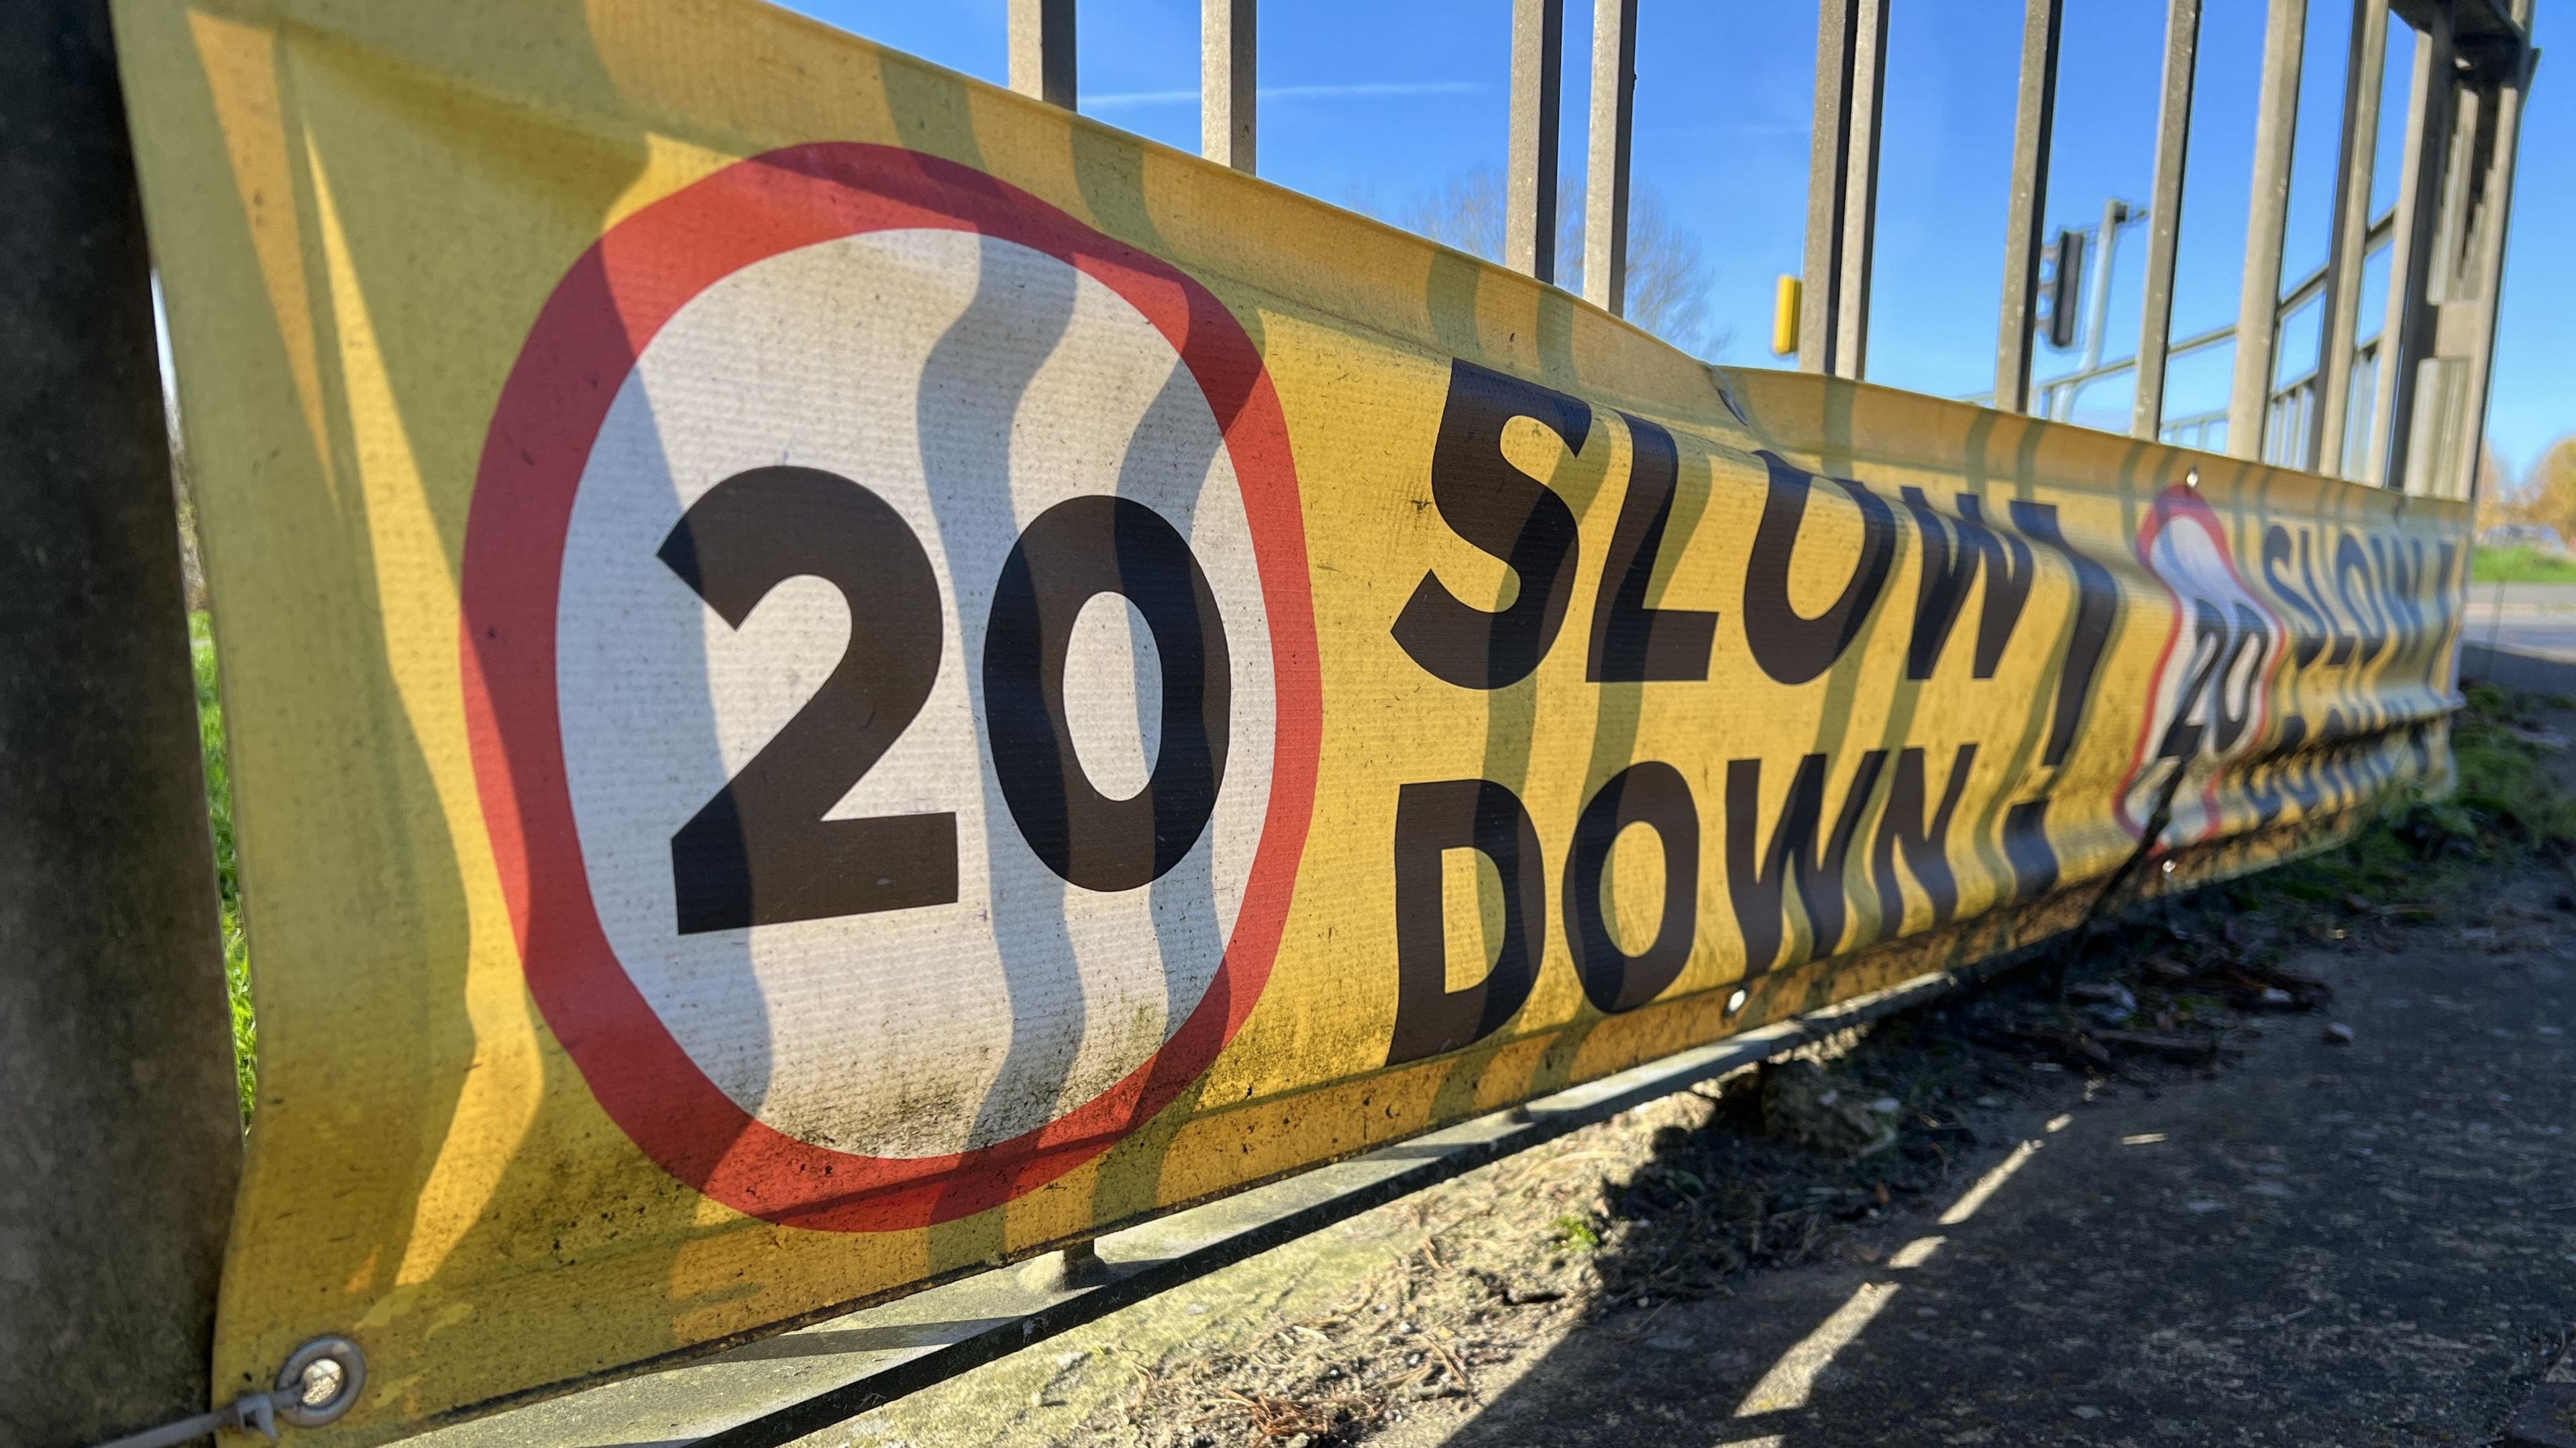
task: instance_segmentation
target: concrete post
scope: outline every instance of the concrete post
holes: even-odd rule
[[[0,1440],[24,1448],[73,1448],[205,1409],[217,1277],[239,1168],[240,1140],[218,933],[218,909],[187,647],[175,515],[156,368],[147,250],[104,0],[17,0],[0,18],[0,298],[0,778],[0,1190]]]

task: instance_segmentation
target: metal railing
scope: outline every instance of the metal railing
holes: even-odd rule
[[[2177,341],[2170,327],[2203,0],[2168,0],[2138,348],[2134,356],[2106,364],[2095,351],[2077,370],[2034,386],[2031,373],[2064,0],[2026,0],[1995,387],[1983,397],[2006,409],[2064,419],[2085,386],[2122,372],[2132,377],[2131,434],[2438,495],[2469,497],[2481,441],[2520,108],[2535,56],[2527,41],[2533,0],[2352,0],[2328,260],[2284,295],[2280,286],[2309,0],[2268,0],[2238,320]],[[1839,376],[1865,377],[1869,262],[1887,6],[1894,0],[1822,0],[1801,367]],[[2391,20],[2416,31],[2395,205],[2369,218]],[[2228,406],[2185,416],[2168,415],[2165,380],[2175,359],[2233,344]],[[2285,321],[2307,305],[2322,310],[2317,365],[2287,382],[2275,378]],[[2385,252],[2388,301],[2374,336],[2362,334],[2363,270]],[[2103,240],[2115,241],[2117,220],[2106,214]]]
[[[2238,321],[2176,342],[2170,328],[2203,0],[2168,0],[2137,354],[2033,385],[2031,371],[2065,0],[2026,0],[1993,401],[2007,410],[2063,417],[2074,391],[2119,371],[2133,375],[2132,435],[2221,447],[2231,454],[2451,497],[2469,496],[2482,434],[2521,102],[2536,54],[2528,42],[2533,0],[2352,0],[2328,261],[2284,296],[2279,288],[2310,0],[2267,0]],[[1865,378],[1890,0],[1820,0],[1798,366],[1821,374]],[[1513,0],[1505,260],[1541,281],[1555,281],[1565,0]],[[1638,0],[1593,0],[1586,209],[1584,296],[1614,314],[1624,312]],[[1202,152],[1248,172],[1256,157],[1257,0],[1202,0]],[[1076,0],[1009,0],[1011,85],[1068,108],[1078,103],[1074,58]],[[2375,221],[2368,217],[2391,20],[2416,31],[2396,204]],[[2235,347],[2225,410],[2167,417],[2166,378],[2172,361],[2228,342]],[[2311,302],[2323,310],[2318,365],[2285,383],[2275,377],[2286,314]],[[2359,309],[2363,268],[2385,250],[2389,298],[2375,335],[2365,336]]]
[[[2322,362],[2265,390],[2260,458],[2271,465],[2312,469],[2351,477],[2356,461],[2347,450],[2329,462],[2319,449],[2323,436]],[[2056,420],[2073,421],[2081,395],[2094,385],[2132,374],[2139,366],[2138,356],[2100,359],[2112,259],[2116,256],[2116,223],[2107,215],[2103,235],[2110,238],[2094,280],[2094,305],[2085,360],[2070,371],[2035,382],[2031,414]],[[2156,437],[2169,444],[2213,451],[2226,449],[2235,410],[2230,406],[2159,418]],[[2377,333],[2348,347],[2344,396],[2348,410],[2341,436],[2367,436],[2368,415],[2355,416],[2355,403],[2367,403],[2374,380],[2379,339]],[[2276,302],[2273,314],[2276,337],[2302,311],[2323,301],[2332,269],[2331,261],[2308,273]],[[2164,351],[2167,363],[2234,343],[2239,327],[2230,322],[2171,343]],[[2392,207],[2371,223],[2363,239],[2362,266],[2388,250],[2393,240],[2396,213]],[[1981,392],[1966,400],[1989,402],[1993,394]]]

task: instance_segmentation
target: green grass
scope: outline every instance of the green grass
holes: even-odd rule
[[[234,840],[232,801],[216,660],[208,613],[200,609],[190,615],[190,635],[202,749],[221,902],[221,927],[241,1116],[246,1130],[253,1110],[256,1085],[257,1030],[251,998],[247,949],[243,932]]]
[[[2473,581],[2487,583],[2576,583],[2576,559],[2549,553],[2529,546],[2476,549],[2472,570]]]

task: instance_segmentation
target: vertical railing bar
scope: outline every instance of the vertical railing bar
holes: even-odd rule
[[[1587,193],[1584,216],[1584,296],[1614,315],[1624,315],[1628,243],[1638,0],[1595,0],[1588,133]]]
[[[2028,412],[2034,347],[2035,299],[2045,240],[2047,190],[2064,0],[2027,0],[2017,103],[2015,141],[1994,392],[1995,406],[2002,411]],[[2105,267],[2112,238],[2107,227],[2101,239]]]
[[[1857,380],[1865,377],[1874,251],[1874,229],[1884,94],[1887,32],[1890,0],[1860,0],[1860,12],[1854,27],[1850,124],[1839,252],[1842,276],[1838,279],[1834,375]]]
[[[2308,468],[2339,475],[2343,472],[2353,363],[2358,330],[2361,284],[2366,257],[2389,18],[2386,0],[2354,0],[2351,41],[2348,50],[2336,195],[2323,293],[2325,319],[2317,370],[2320,398],[2310,426],[2305,459]]]
[[[2455,64],[2449,139],[2427,289],[2425,301],[2437,307],[2461,295],[2470,229],[2474,221],[2478,177],[2473,166],[2487,95],[2468,83],[2461,68]],[[2457,57],[2456,30],[2454,52]]]
[[[2383,325],[2374,411],[2374,445],[2369,479],[2385,487],[2404,488],[2419,362],[2430,352],[2428,292],[2446,161],[2449,155],[2456,89],[2452,37],[2445,12],[2432,15],[2433,26],[2419,33],[2414,56],[2402,177],[2390,265],[2386,319]]]
[[[1852,36],[1860,22],[1860,0],[1820,0],[1816,8],[1816,119],[1806,161],[1806,291],[1798,305],[1798,371],[1834,372],[1834,333],[1842,304],[1842,180],[1852,164]]]
[[[1548,284],[1555,281],[1564,0],[1514,0],[1510,93],[1509,168],[1506,203],[1506,263],[1513,268]]]
[[[2346,409],[2344,446],[2338,459],[2340,476],[2367,482],[2370,459],[2371,418],[2368,409],[2374,405],[2380,368],[2380,338],[2375,337],[2355,347],[2353,362],[2354,380]],[[2360,448],[2359,456],[2354,455],[2357,443]]]
[[[2267,457],[2264,439],[2280,333],[2279,297],[2306,25],[2307,0],[2270,0],[2257,110],[2247,233],[2238,312],[2227,444],[2229,455],[2253,461]]]
[[[2376,341],[2372,397],[2368,423],[2370,430],[2361,480],[2385,487],[2398,484],[2388,471],[2393,412],[2397,391],[2397,360],[2403,349],[2397,340],[2407,315],[2407,287],[2415,245],[2415,212],[2425,155],[2424,136],[2432,94],[2432,39],[2429,32],[2418,31],[2410,71],[2400,173],[2392,218],[2388,278],[2381,326]]]
[[[1257,0],[1202,0],[1201,74],[1202,156],[1248,174],[1256,172],[1257,112]]]
[[[1806,372],[1829,373],[1835,370],[1846,172],[1849,167],[1854,43],[1862,0],[1820,0],[1804,263],[1799,339],[1799,369]]]
[[[2169,0],[2162,73],[2154,181],[2148,221],[2149,242],[2137,359],[2132,435],[2149,441],[2159,438],[2172,314],[2172,300],[2195,75],[2201,0]]]
[[[2528,50],[2524,51],[2512,72],[2494,87],[2493,147],[2481,188],[2484,210],[2475,266],[2483,289],[2477,299],[2475,324],[2468,329],[2462,424],[2463,456],[2455,460],[2454,476],[2462,481],[2457,497],[2475,502],[2496,333],[2499,318],[2505,241],[2508,231],[2523,96],[2530,77]],[[2528,0],[2514,6],[2514,18],[2527,35],[2532,7]]]
[[[1009,0],[1007,19],[1008,72],[1011,90],[1069,110],[1078,109],[1076,66],[1076,0]]]

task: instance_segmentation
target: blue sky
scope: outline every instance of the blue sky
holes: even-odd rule
[[[2013,0],[1898,0],[1892,11],[1870,367],[1872,380],[1952,396],[1991,386],[2022,7]],[[1801,268],[1816,9],[1801,0],[1642,0],[1634,172],[1706,254],[1718,360],[1767,367],[1774,278]],[[1259,156],[1264,177],[1330,200],[1388,212],[1506,156],[1509,4],[1504,0],[1276,0],[1263,8]],[[2516,474],[2576,423],[2575,367],[2555,344],[2576,325],[2576,277],[2546,264],[2545,238],[2570,235],[2576,209],[2576,78],[2545,64],[2526,110],[2489,433]],[[2094,223],[2111,196],[2142,204],[2150,186],[2163,5],[2125,0],[2068,6],[2049,202],[2051,226]],[[2205,9],[2177,281],[2175,338],[2228,322],[2238,295],[2264,7],[2252,0],[2218,0]],[[1196,150],[1199,0],[1083,0],[1078,61],[1084,111],[1170,145]],[[2303,276],[2325,258],[2350,7],[2312,0],[2285,276]],[[795,0],[804,13],[981,78],[1005,78],[1004,0]],[[1591,5],[1568,0],[1564,189],[1581,188]],[[2387,206],[2395,184],[2412,34],[2394,25],[2374,209]],[[2230,357],[2221,349],[2175,362],[2167,415],[2224,407]],[[2130,230],[2114,268],[2109,355],[2134,348],[2144,232]],[[2078,420],[2122,428],[2129,410],[2125,385],[2109,382],[2084,396]],[[2284,335],[2283,376],[2311,365],[2315,348],[2313,309]],[[2537,43],[2557,41],[2563,4],[2541,4]],[[2071,355],[2041,351],[2040,376],[2072,367]],[[2380,292],[2366,294],[2365,334],[2374,329]]]

